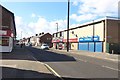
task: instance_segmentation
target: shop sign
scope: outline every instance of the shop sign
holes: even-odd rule
[[[86,42],[99,41],[100,39],[100,37],[98,36],[90,36],[92,37],[89,36],[87,37],[83,37],[79,38],[79,42]]]
[[[78,42],[78,38],[71,38],[73,39],[69,39],[69,42]],[[67,39],[64,39],[63,42],[67,42]]]
[[[7,31],[0,30],[0,36],[3,35],[7,35]]]
[[[60,40],[58,39],[53,39],[52,42],[60,42]]]
[[[11,36],[12,33],[11,30],[0,30],[0,36]]]

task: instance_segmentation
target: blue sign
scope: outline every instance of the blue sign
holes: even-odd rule
[[[100,37],[98,36],[94,36],[94,41],[100,41]]]
[[[98,36],[90,36],[92,37],[89,36],[87,37],[83,37],[79,38],[79,42],[90,42],[99,41],[100,39],[100,37]]]

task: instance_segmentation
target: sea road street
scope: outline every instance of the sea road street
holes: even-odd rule
[[[79,79],[92,80],[118,80],[118,74],[120,71],[118,67],[119,59],[118,61],[118,57],[120,56],[106,53],[97,53],[82,51],[78,51],[70,50],[70,52],[66,52],[66,50],[56,50],[52,48],[48,50],[42,50],[38,47],[26,47],[20,48],[20,46],[15,46],[15,49],[10,53],[2,53],[2,59],[0,60],[2,63],[0,66],[2,69],[2,78],[20,78],[31,79],[29,78],[39,79],[58,80],[65,80],[76,79],[81,80]]]

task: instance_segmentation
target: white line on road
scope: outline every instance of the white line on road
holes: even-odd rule
[[[102,67],[108,68],[113,70],[120,71],[119,69],[112,68],[107,66],[102,65]]]
[[[17,65],[11,65],[5,64],[1,64],[0,67],[7,67],[16,68]]]
[[[84,62],[88,62],[86,60],[75,58],[77,60],[83,61]]]
[[[47,64],[44,63],[44,64],[49,70],[53,72],[53,74],[54,74],[60,78],[62,80],[64,80],[60,75]]]
[[[64,80],[59,74],[48,65],[42,62],[40,63],[43,64],[47,67],[47,68],[53,72],[53,74],[54,74],[62,80]],[[33,57],[34,60],[39,62],[35,57],[30,54],[29,55]]]

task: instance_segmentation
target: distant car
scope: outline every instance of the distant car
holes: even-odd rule
[[[49,47],[47,44],[42,44],[41,49],[45,49],[43,50],[47,49],[48,51]]]
[[[16,44],[17,45],[19,45],[18,41]]]
[[[32,46],[32,44],[31,43],[27,43],[26,46]]]

